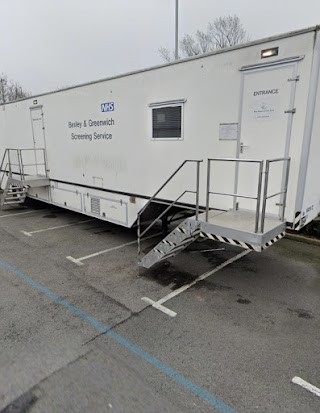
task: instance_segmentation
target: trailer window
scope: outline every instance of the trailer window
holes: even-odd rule
[[[152,108],[152,139],[182,139],[182,105],[176,105],[174,106],[167,106],[155,108]]]

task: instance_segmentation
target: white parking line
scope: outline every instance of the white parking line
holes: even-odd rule
[[[76,264],[80,266],[84,265],[82,261],[86,260],[93,257],[106,253],[117,250],[130,245],[137,243],[137,240],[126,243],[107,249],[82,257],[78,258],[78,259],[71,256],[68,256],[65,258]],[[156,234],[146,237],[142,239],[142,242],[149,239],[159,236],[162,233],[156,233]]]
[[[290,381],[293,381],[291,382],[300,386],[317,396],[320,397],[320,389],[302,379],[297,376],[296,376]]]
[[[153,307],[169,315],[168,311],[176,314],[170,316],[173,317],[177,314],[172,311],[161,305],[171,299],[175,297],[188,289],[200,281],[201,281],[219,271],[223,268],[238,260],[252,251],[250,250],[245,250],[234,257],[226,261],[214,269],[207,272],[197,277],[194,281],[179,288],[170,293],[161,299],[157,301],[152,300],[147,297],[142,297],[141,299],[146,302],[150,303]],[[165,308],[165,311],[162,309]]]
[[[31,213],[38,212],[38,211],[43,212],[48,211],[48,209],[43,209],[41,210],[35,210],[23,212],[20,213],[8,214],[0,216],[0,220],[2,218],[6,218],[14,216],[29,214]]]
[[[21,231],[24,235],[28,236],[32,236],[32,234],[39,233],[51,230],[54,230],[62,228],[69,227],[85,223],[95,220],[93,219],[88,219],[90,220],[81,221],[69,224],[62,225],[48,228],[37,230],[29,232],[25,231]]]
[[[153,306],[155,308],[172,317],[174,317],[178,314],[177,313],[158,303],[152,300],[147,297],[142,297],[142,300]]]

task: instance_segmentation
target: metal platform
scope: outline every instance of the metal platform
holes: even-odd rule
[[[207,222],[205,213],[199,215],[198,220],[200,223],[200,236],[238,246],[260,252],[265,249],[284,236],[285,232],[285,223],[278,218],[266,216],[264,220],[264,228],[263,232],[255,232],[256,220],[256,213],[248,211],[237,211],[233,210],[227,211],[218,211],[210,210]]]
[[[195,195],[195,215],[186,219],[181,223],[140,260],[139,265],[148,269],[155,264],[172,257],[179,253],[199,237],[203,237],[248,249],[260,252],[266,249],[284,236],[286,227],[285,210],[290,164],[290,158],[280,158],[268,160],[260,160],[229,158],[208,159],[207,176],[206,206],[204,213],[200,213],[199,198],[199,171],[201,160],[185,160],[150,199],[138,215],[137,225],[138,231],[138,250],[140,254],[140,243],[141,239],[153,225],[167,213],[186,193]],[[236,193],[224,193],[212,191],[210,183],[210,167],[212,162],[231,162],[236,164],[249,163],[258,165],[258,182],[256,196]],[[141,231],[141,215],[144,211],[173,177],[182,169],[185,164],[192,162],[196,164],[196,190],[184,190],[147,228]],[[281,185],[280,191],[272,194],[268,194],[268,184],[270,163],[283,163],[282,174],[279,178]],[[226,211],[213,209],[210,200],[210,195],[232,197],[234,201],[234,209]],[[280,197],[279,208],[279,216],[272,216],[267,213],[267,201],[276,196]],[[256,207],[251,211],[239,210],[237,199],[241,198],[255,201]]]
[[[19,185],[31,188],[34,187],[38,187],[49,186],[50,182],[50,181],[47,177],[39,175],[29,175],[31,176],[27,176],[16,178],[11,178],[11,183],[14,185]]]
[[[4,190],[0,199],[0,207],[8,206],[12,207],[16,204],[22,204],[25,200],[28,194],[29,188],[38,187],[46,187],[50,185],[50,181],[47,175],[47,166],[45,149],[34,148],[24,149],[13,149],[7,148],[4,153],[0,167],[0,188]]]

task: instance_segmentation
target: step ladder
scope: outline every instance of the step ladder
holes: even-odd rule
[[[284,237],[286,228],[285,212],[287,189],[290,165],[290,158],[282,158],[264,161],[233,158],[217,158],[208,160],[206,203],[205,212],[199,214],[199,171],[200,161],[187,161],[191,162],[197,162],[197,186],[195,191],[184,191],[176,200],[171,202],[165,210],[142,232],[140,218],[142,214],[151,202],[155,202],[156,197],[160,191],[172,178],[181,167],[175,172],[147,203],[138,216],[137,224],[138,230],[138,250],[140,254],[140,241],[147,231],[177,203],[185,193],[196,193],[195,215],[186,219],[181,223],[140,260],[139,267],[149,268],[157,263],[175,256],[200,237],[259,252],[263,251]],[[253,197],[244,195],[214,192],[210,188],[210,165],[212,161],[243,162],[257,163],[259,167],[259,174],[257,196]],[[234,198],[249,198],[256,201],[256,211],[243,211],[235,209],[227,210],[216,210],[210,207],[210,194],[230,196]],[[268,190],[269,167],[272,162],[284,162],[283,172],[280,178],[281,190],[274,194],[269,195]],[[280,216],[266,216],[267,200],[276,196],[281,196]]]
[[[7,148],[4,153],[0,167],[0,189],[4,189],[0,199],[0,208],[7,206],[13,207],[22,204],[23,204],[28,194],[29,189],[35,187],[44,187],[49,186],[50,181],[47,175],[47,166],[45,149],[32,148],[28,149],[13,149]]]
[[[0,201],[0,207],[6,206],[13,206],[19,204],[23,204],[26,198],[28,191],[29,187],[21,185],[11,183],[9,178],[7,182],[6,186],[2,194]]]

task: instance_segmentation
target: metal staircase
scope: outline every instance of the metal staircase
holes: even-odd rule
[[[140,255],[141,251],[141,240],[146,233],[163,217],[167,214],[170,209],[177,205],[178,202],[187,194],[194,194],[196,198],[194,208],[190,207],[187,209],[194,209],[196,219],[198,219],[199,213],[199,195],[200,173],[200,164],[203,160],[185,160],[173,173],[156,192],[148,201],[138,214],[137,223],[137,230],[138,252]],[[156,263],[174,256],[184,249],[196,239],[200,234],[200,229],[198,222],[190,220],[190,218],[187,218],[173,231],[167,236],[154,248],[146,255],[142,259],[138,264],[143,267],[149,268]],[[184,190],[173,202],[168,202],[168,206],[161,213],[147,228],[141,231],[141,216],[152,202],[157,202],[157,196],[168,184],[187,164],[196,164],[196,190]]]
[[[198,221],[188,218],[179,225],[167,236],[159,243],[147,254],[142,258],[139,265],[145,268],[149,268],[155,264],[172,257],[176,255],[183,250],[197,239],[200,235],[200,224]]]
[[[49,179],[47,176],[47,164],[46,160],[45,149],[11,149],[7,148],[4,153],[0,168],[0,187],[3,191],[0,200],[0,207],[9,206],[13,207],[24,202],[28,194],[29,188],[35,187],[48,186],[49,184]]]
[[[149,268],[155,264],[176,255],[193,242],[199,237],[203,237],[213,240],[260,252],[272,245],[284,236],[286,227],[285,212],[290,163],[290,158],[283,158],[268,160],[250,160],[234,158],[216,158],[208,159],[207,170],[207,180],[206,199],[205,212],[199,214],[200,207],[199,203],[200,161],[193,160],[186,161],[177,169],[150,199],[138,215],[137,227],[138,231],[138,251],[140,255],[140,243],[142,238],[155,224],[163,216],[187,193],[192,193],[196,195],[195,209],[196,213],[193,217],[187,218],[140,260],[139,265],[145,268]],[[238,166],[243,163],[257,164],[259,168],[258,185],[255,197],[237,193],[215,192],[211,190],[211,166],[212,162],[233,162]],[[160,192],[187,162],[196,162],[197,166],[196,187],[195,191],[186,190],[161,213],[145,230],[141,233],[141,215],[152,202],[156,202],[156,197]],[[279,180],[281,184],[281,189],[275,193],[269,195],[269,178],[270,166],[274,163],[283,163],[282,174]],[[218,210],[210,207],[210,195],[233,197],[235,207],[230,210]],[[279,206],[280,210],[279,216],[267,215],[267,201],[275,196],[280,198]],[[255,211],[237,209],[237,200],[242,198],[254,201],[256,205]]]
[[[28,187],[16,185],[11,183],[9,179],[1,197],[0,203],[0,207],[3,207],[4,205],[8,205],[10,206],[24,203],[28,191]]]

